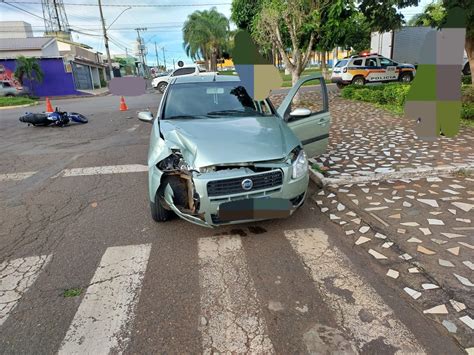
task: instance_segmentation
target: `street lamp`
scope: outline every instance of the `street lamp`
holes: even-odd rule
[[[124,12],[132,8],[133,7],[128,6],[130,7],[128,7],[121,12],[112,22],[107,28],[107,30],[110,29],[110,28],[117,20]]]

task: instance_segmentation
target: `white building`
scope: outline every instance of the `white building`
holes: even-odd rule
[[[31,24],[23,21],[0,21],[0,39],[5,38],[5,39],[14,38],[28,38],[33,37],[33,33],[32,29]]]

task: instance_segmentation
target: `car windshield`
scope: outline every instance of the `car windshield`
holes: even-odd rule
[[[272,114],[271,110],[265,101],[257,102],[250,97],[240,81],[232,82],[207,82],[176,84],[171,86],[167,95],[164,111],[163,119],[211,118],[226,116],[234,116],[238,117],[247,116],[260,116]]]
[[[340,62],[339,60],[335,66],[336,67],[342,67],[346,65],[348,61],[349,60],[340,60]]]

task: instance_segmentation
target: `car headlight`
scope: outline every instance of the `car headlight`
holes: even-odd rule
[[[298,154],[296,158],[292,163],[292,177],[293,179],[297,179],[303,176],[307,173],[308,169],[308,162],[306,154],[303,149],[301,149]]]

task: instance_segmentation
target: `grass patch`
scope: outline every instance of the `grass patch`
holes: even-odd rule
[[[63,295],[63,297],[67,298],[72,297],[76,297],[82,294],[82,289],[80,288],[71,288],[69,289],[64,290]]]
[[[36,102],[36,101],[28,97],[0,97],[0,107],[13,106],[19,105],[32,104]]]
[[[315,163],[314,162],[311,166],[312,169],[318,172],[324,176],[327,176],[328,175],[327,170],[324,169],[319,165]]]

